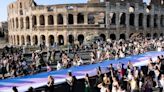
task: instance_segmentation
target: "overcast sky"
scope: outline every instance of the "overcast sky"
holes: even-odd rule
[[[36,4],[58,4],[71,3],[84,3],[88,1],[86,0],[34,0],[38,3]],[[1,11],[0,16],[0,23],[2,21],[6,21],[7,19],[7,8],[8,4],[9,4],[16,1],[17,0],[0,0],[0,13]],[[151,0],[144,0],[144,2],[148,2]]]

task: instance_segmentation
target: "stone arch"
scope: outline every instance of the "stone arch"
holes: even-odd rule
[[[163,37],[164,36],[162,32],[160,35],[160,37]]]
[[[42,45],[46,46],[45,45],[46,38],[45,35],[41,35],[40,37],[41,41],[40,39]]]
[[[150,27],[151,21],[150,22],[151,18],[151,15],[147,15],[147,27]]]
[[[74,42],[74,36],[70,34],[68,37],[68,42],[71,44],[75,43]]]
[[[104,34],[100,34],[100,38],[104,41],[106,41],[106,35]]]
[[[156,34],[155,32],[153,35],[153,38],[157,38],[158,36],[157,32]]]
[[[21,39],[22,45],[25,45],[25,39],[23,35],[22,34]]]
[[[88,24],[95,24],[95,17],[93,13],[89,13],[88,16]]]
[[[114,25],[116,24],[116,13],[113,13],[113,16],[111,18],[111,24]]]
[[[17,35],[17,45],[20,45],[20,42],[19,35]]]
[[[64,36],[63,35],[59,35],[58,38],[58,45],[64,45]]]
[[[79,34],[78,36],[78,40],[80,45],[84,43],[84,35],[83,34]]]
[[[20,1],[19,6],[21,9],[22,7],[22,3]]]
[[[120,34],[120,39],[122,39],[126,40],[126,35],[124,34]]]
[[[126,25],[126,13],[122,13],[120,17],[120,25]]]
[[[139,16],[139,22],[138,23],[139,27],[142,27],[143,25],[143,13],[140,13]]]
[[[114,34],[110,34],[110,39],[112,40],[116,40],[116,35]]]
[[[27,42],[27,45],[31,45],[31,39],[30,35],[27,35],[26,37],[27,41],[26,39]]]
[[[74,18],[73,14],[68,14],[68,24],[74,24]]]
[[[33,41],[34,45],[38,45],[38,39],[37,35],[34,35],[33,37]]]
[[[37,20],[35,15],[33,15],[32,18],[32,26],[36,26],[37,24]]]
[[[49,15],[48,18],[48,25],[53,25],[54,23],[54,19],[53,15]]]
[[[59,24],[63,24],[63,15],[62,14],[58,14],[57,17],[57,23]]]
[[[78,13],[77,18],[77,23],[79,24],[83,24],[84,22],[84,14],[80,13]]]
[[[130,26],[134,26],[135,22],[135,17],[134,13],[131,13],[129,18],[129,22]]]
[[[23,18],[21,16],[20,21],[20,28],[23,29],[24,25]]]
[[[147,33],[146,36],[146,38],[151,38],[151,34],[149,33]]]
[[[20,27],[19,26],[18,18],[16,18],[16,28]]]
[[[161,27],[164,27],[164,15],[161,15],[160,22]]]
[[[54,42],[55,40],[53,35],[49,35],[48,39],[49,37],[49,46],[53,46],[54,44]]]
[[[158,15],[156,13],[154,16],[154,28],[157,28],[158,26],[157,19],[158,21]]]
[[[30,27],[30,23],[28,15],[26,18],[26,29],[29,29]]]
[[[40,23],[40,25],[45,25],[45,19],[44,15],[40,15],[39,19]]]

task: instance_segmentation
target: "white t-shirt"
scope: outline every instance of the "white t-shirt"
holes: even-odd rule
[[[100,92],[107,92],[107,88],[106,88],[102,86],[100,90]]]
[[[59,70],[63,67],[62,66],[59,62],[57,65],[57,70]]]

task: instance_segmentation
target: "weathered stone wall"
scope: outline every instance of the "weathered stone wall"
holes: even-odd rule
[[[139,33],[146,37],[156,37],[163,36],[164,18],[164,10],[163,6],[151,4],[150,8],[147,7],[147,5],[141,2],[130,2],[126,1],[120,2],[110,2],[98,3],[100,2],[81,4],[75,4],[51,5],[45,6],[37,5],[31,0],[17,0],[16,2],[12,3],[8,6],[9,39],[10,44],[15,45],[38,45],[43,44],[47,46],[50,46],[54,44],[65,45],[69,43],[79,42],[84,44],[88,38],[92,38],[95,36],[101,36],[104,40],[110,38],[114,40],[117,39],[129,39],[130,36],[136,33]]]

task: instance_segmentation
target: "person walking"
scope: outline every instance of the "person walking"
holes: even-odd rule
[[[48,92],[54,92],[54,78],[52,76],[48,76],[48,80],[47,84],[48,88]]]
[[[84,92],[91,92],[91,87],[89,79],[89,75],[87,74],[86,74],[84,82],[85,86]]]

